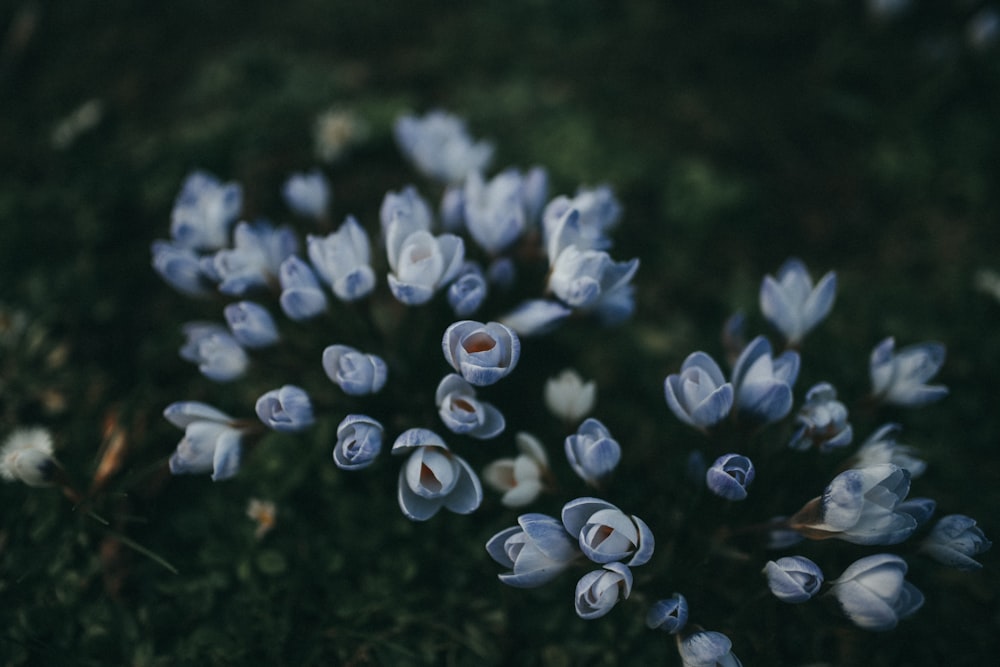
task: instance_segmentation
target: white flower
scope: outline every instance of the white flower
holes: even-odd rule
[[[49,486],[52,482],[52,476],[57,466],[53,453],[52,437],[48,430],[40,427],[18,429],[9,435],[0,451],[0,476],[9,481],[18,480],[30,486]]]
[[[541,442],[528,433],[520,432],[515,435],[515,441],[520,454],[515,458],[499,459],[487,465],[483,472],[483,480],[496,490],[504,493],[501,503],[511,508],[523,507],[531,503],[545,487],[545,479],[549,471],[548,459]]]
[[[566,369],[557,376],[548,380],[545,385],[544,392],[545,403],[550,411],[556,416],[568,422],[576,422],[583,418],[593,409],[596,398],[596,385],[594,381],[584,383],[582,378],[574,369]]]

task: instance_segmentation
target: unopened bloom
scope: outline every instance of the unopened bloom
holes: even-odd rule
[[[295,173],[286,180],[282,188],[282,194],[286,203],[292,211],[303,216],[318,219],[325,217],[328,209],[331,197],[330,186],[322,172],[317,169],[307,173]]]
[[[610,474],[617,466],[621,457],[621,447],[600,420],[589,418],[579,426],[576,433],[567,437],[564,443],[566,456],[571,467],[578,476],[589,484],[596,485]]]
[[[238,183],[232,182],[223,184],[215,176],[203,171],[195,171],[187,176],[175,201],[171,216],[171,236],[178,246],[195,250],[214,250],[226,246],[229,239],[229,227],[238,216],[242,206],[242,188]]]
[[[713,493],[728,500],[736,501],[743,500],[747,497],[747,488],[752,482],[755,476],[755,469],[750,459],[745,456],[731,453],[719,457],[708,469],[705,476],[707,488]]]
[[[279,280],[281,288],[280,303],[282,309],[289,318],[296,321],[303,321],[317,316],[326,311],[328,302],[326,297],[312,268],[305,262],[295,255],[291,255],[282,262],[279,268]]]
[[[187,340],[180,350],[180,355],[183,359],[197,364],[200,372],[208,378],[217,382],[228,382],[241,377],[245,372],[249,364],[249,357],[234,336],[223,326],[206,322],[188,322],[181,328]]]
[[[364,353],[345,345],[332,345],[325,348],[322,358],[322,365],[327,376],[347,394],[356,396],[376,393],[380,391],[386,382],[388,370],[384,361],[378,356]]]
[[[872,385],[872,394],[876,400],[900,406],[915,407],[941,399],[948,393],[948,389],[941,385],[928,385],[927,382],[940,370],[945,358],[945,346],[939,343],[929,342],[908,346],[896,352],[894,348],[894,337],[888,337],[876,346],[871,353],[869,368]]]
[[[896,626],[899,620],[912,614],[922,606],[924,598],[921,592],[904,578],[908,568],[906,562],[898,556],[891,554],[877,554],[860,559],[849,566],[837,580],[831,582],[832,586],[829,594],[836,598],[842,610],[849,619],[861,628],[876,631],[890,630]]]
[[[452,432],[480,439],[488,439],[499,435],[505,427],[505,421],[501,412],[492,404],[478,400],[474,387],[458,374],[449,374],[442,379],[436,390],[435,401],[441,419]]]
[[[790,449],[807,450],[815,446],[822,452],[827,452],[850,444],[853,437],[852,427],[848,421],[848,412],[844,404],[836,399],[836,389],[828,383],[824,382],[812,387],[806,394],[806,401],[796,416],[797,429],[789,444]]]
[[[700,430],[704,431],[716,424],[729,414],[734,398],[732,383],[726,382],[718,365],[710,356],[703,352],[698,351],[689,355],[682,364],[679,374],[671,374],[665,380],[664,384],[666,401],[672,412],[682,421]]]
[[[235,228],[233,247],[220,250],[213,255],[202,259],[202,269],[207,275],[218,283],[218,290],[224,294],[240,296],[252,290],[269,286],[277,282],[281,265],[286,258],[297,251],[298,239],[290,227],[277,228],[264,221],[254,223],[240,222]]]
[[[335,295],[343,301],[352,302],[367,296],[374,289],[376,277],[371,265],[371,254],[369,238],[364,230],[353,216],[348,216],[342,225],[334,232],[325,237],[307,236],[307,248],[310,259],[320,278],[330,285]]]
[[[501,582],[514,587],[529,588],[540,586],[555,578],[580,556],[576,540],[568,534],[557,519],[543,514],[529,513],[518,517],[518,525],[506,529],[493,536],[486,544],[486,551],[498,563],[512,571],[497,575]]]
[[[214,285],[202,271],[200,257],[194,250],[167,241],[159,240],[153,242],[151,247],[152,255],[152,266],[161,277],[171,286],[178,291],[188,296],[195,297],[204,297],[214,292]]]
[[[364,415],[350,414],[345,417],[337,427],[337,440],[333,453],[334,462],[340,469],[351,470],[360,469],[371,465],[381,450],[384,430],[380,422]]]
[[[801,556],[780,557],[777,561],[768,561],[763,571],[767,578],[769,588],[774,596],[784,602],[796,604],[804,602],[812,598],[820,589],[824,580],[823,573],[815,563],[809,559]]]
[[[581,549],[588,559],[601,564],[621,561],[630,566],[639,566],[647,562],[652,556],[655,544],[653,535],[647,524],[634,515],[627,515],[611,503],[593,497],[582,497],[566,503],[562,510],[562,521],[567,531],[578,539]]]
[[[482,323],[467,320],[454,323],[447,328],[442,339],[442,348],[446,361],[471,384],[478,386],[484,386],[493,384],[510,373],[516,365],[520,356],[520,341],[516,333],[509,328],[496,322]]]
[[[248,301],[242,301],[229,304],[224,308],[224,316],[234,337],[240,345],[249,348],[259,348],[266,347],[276,344],[280,338],[275,321],[268,311],[263,307],[256,303]]]
[[[777,278],[767,275],[761,285],[759,298],[761,310],[767,320],[782,334],[789,345],[798,345],[806,333],[827,316],[833,305],[836,292],[836,274],[832,271],[826,273],[815,287],[805,265],[797,257],[786,261],[779,270]]]
[[[629,567],[619,562],[613,562],[605,565],[600,569],[585,574],[577,583],[575,595],[575,610],[582,619],[590,620],[604,616],[622,599],[626,599],[630,596],[633,580],[632,574]]]
[[[688,617],[688,604],[686,598],[679,593],[675,593],[672,597],[655,602],[647,612],[645,622],[650,629],[658,629],[673,634],[679,633],[685,627]]]
[[[430,231],[433,220],[433,216],[430,206],[420,195],[413,185],[408,185],[398,192],[392,191],[386,193],[381,204],[379,214],[382,231],[387,236],[391,225],[396,224],[409,231],[423,230]]]
[[[719,632],[701,630],[689,634],[677,636],[677,646],[684,667],[742,667],[742,663],[732,652],[732,642],[727,636]]]
[[[759,336],[748,344],[735,363],[732,374],[735,407],[739,415],[760,422],[769,423],[779,420],[789,413],[793,404],[792,387],[798,375],[800,360],[798,352],[786,351],[777,357],[773,356],[770,342],[764,336]]]
[[[263,423],[274,430],[281,432],[295,432],[307,429],[313,425],[314,421],[313,409],[309,396],[302,388],[292,385],[285,385],[280,388],[269,391],[258,398],[255,407],[257,415]]]
[[[482,489],[479,479],[466,461],[451,452],[440,436],[426,429],[414,428],[406,431],[397,438],[392,449],[393,455],[410,454],[400,472],[398,486],[398,502],[405,516],[412,520],[421,521],[429,519],[443,507],[455,513],[466,514],[476,511],[482,500]]]
[[[481,248],[491,255],[495,255],[505,250],[519,238],[527,227],[529,219],[524,209],[522,193],[522,177],[516,169],[508,169],[493,177],[489,182],[485,182],[478,172],[470,173],[465,181],[463,202],[465,224],[470,236]]]
[[[890,463],[909,471],[911,478],[918,478],[925,472],[927,463],[916,456],[916,451],[913,447],[901,444],[896,441],[896,435],[901,429],[900,425],[895,423],[888,423],[876,430],[858,449],[852,458],[851,467],[861,468],[880,463]]]
[[[540,441],[529,433],[520,432],[515,435],[515,442],[519,452],[518,457],[499,459],[484,467],[482,478],[487,484],[504,494],[501,499],[502,504],[510,508],[522,507],[532,502],[545,487],[549,469],[548,458]]]
[[[174,425],[185,430],[185,435],[168,461],[171,474],[196,474],[211,472],[214,482],[234,476],[239,469],[242,452],[241,442],[242,432],[236,425],[236,421],[228,415],[207,404],[191,401],[171,403],[164,411],[164,417]]]
[[[574,369],[566,369],[557,376],[547,380],[544,389],[544,397],[546,405],[552,414],[568,422],[577,422],[588,414],[593,408],[596,398],[596,383],[592,381],[584,383],[582,378]]]
[[[17,429],[8,436],[0,450],[0,477],[10,481],[18,480],[30,486],[40,487],[50,485],[53,481],[53,475],[59,466],[53,456],[53,446],[51,434],[47,429],[39,427]]]
[[[473,314],[480,307],[487,295],[488,289],[487,282],[482,270],[476,262],[466,261],[460,269],[454,280],[448,288],[447,297],[449,304],[457,317],[467,317]]]
[[[459,117],[441,110],[433,110],[421,117],[406,115],[399,117],[394,124],[394,136],[400,149],[419,171],[432,178],[445,183],[456,183],[462,181],[468,174],[484,170],[492,158],[494,147],[486,141],[474,142],[468,133],[465,124]]]
[[[973,559],[973,557],[988,550],[992,545],[972,518],[962,515],[948,515],[939,520],[921,546],[920,551],[940,562],[958,569],[968,571],[981,569],[982,565]]]

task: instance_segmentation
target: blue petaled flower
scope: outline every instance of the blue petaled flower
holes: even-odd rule
[[[590,497],[582,497],[566,503],[562,510],[562,521],[568,533],[578,539],[581,549],[588,559],[597,563],[610,563],[614,561],[624,561],[626,565],[636,567],[648,562],[653,553],[655,544],[653,535],[647,524],[634,515],[627,515],[614,505],[603,500]]]
[[[897,625],[899,620],[912,614],[922,606],[924,598],[921,592],[904,578],[908,568],[906,563],[901,557],[891,554],[877,554],[860,559],[849,566],[837,580],[831,582],[830,594],[838,601],[843,612],[853,623],[866,630],[881,631],[890,630]]]
[[[786,261],[779,269],[777,278],[767,275],[761,285],[759,298],[761,310],[765,317],[784,337],[788,344],[794,346],[801,342],[806,333],[827,316],[833,305],[836,292],[836,276],[833,270],[824,275],[815,287],[805,265],[797,257]]]
[[[224,315],[234,337],[239,344],[247,348],[262,348],[276,344],[280,338],[275,321],[267,310],[263,306],[247,300],[226,305],[224,309]]]
[[[759,422],[770,423],[781,419],[789,413],[793,404],[792,387],[798,375],[800,360],[798,352],[786,351],[777,357],[773,356],[770,342],[762,336],[758,336],[747,345],[735,363],[732,374],[735,407],[740,416]]]
[[[447,298],[454,314],[459,317],[467,317],[473,314],[480,307],[487,295],[488,289],[487,283],[481,267],[475,262],[467,261],[462,266],[448,289]]]
[[[486,141],[474,142],[468,133],[464,122],[455,115],[439,110],[433,110],[420,117],[406,114],[397,119],[394,126],[394,136],[400,149],[419,171],[432,178],[445,183],[456,183],[462,181],[468,174],[484,170],[492,158],[494,147]]]
[[[798,450],[807,450],[815,446],[823,453],[851,444],[853,436],[852,426],[848,422],[848,412],[844,404],[837,400],[835,387],[824,381],[812,387],[806,394],[806,401],[796,416],[797,429],[789,443],[790,448]]]
[[[381,203],[379,216],[383,234],[387,235],[390,226],[394,223],[400,223],[405,229],[430,231],[433,220],[433,215],[430,207],[420,195],[414,186],[408,185],[398,192],[390,191],[385,194]]]
[[[619,444],[611,435],[607,428],[598,419],[588,418],[579,427],[576,433],[567,437],[564,443],[567,459],[571,467],[578,476],[589,484],[596,485],[610,474],[617,466],[621,457],[621,449]]]
[[[726,382],[718,365],[711,357],[703,352],[698,351],[689,355],[682,364],[679,374],[672,374],[667,377],[664,384],[666,401],[671,410],[680,420],[703,431],[716,424],[729,414],[734,398],[732,383]]]
[[[510,373],[515,368],[520,356],[520,341],[516,333],[508,327],[496,322],[482,323],[467,320],[454,323],[447,328],[442,339],[442,348],[446,360],[470,385],[485,386],[493,384]]]
[[[601,617],[609,613],[619,600],[627,599],[631,592],[633,580],[632,574],[629,567],[619,562],[605,564],[601,569],[586,573],[577,583],[575,594],[575,611],[582,619],[589,620]]]
[[[238,183],[232,182],[223,184],[214,176],[202,171],[194,171],[186,178],[174,204],[171,216],[171,236],[178,246],[195,250],[214,250],[226,246],[229,240],[229,228],[239,215],[242,205],[242,188]]]
[[[214,290],[214,286],[202,270],[200,256],[192,249],[176,245],[170,242],[159,240],[153,242],[151,247],[153,267],[162,278],[172,287],[185,295],[193,297],[204,297],[210,295]]]
[[[285,259],[297,251],[298,238],[289,227],[276,228],[266,222],[249,223],[241,222],[236,227],[234,234],[234,244],[232,248],[220,250],[211,256],[202,259],[202,270],[212,279],[218,283],[218,290],[224,294],[240,296],[254,289],[267,287],[277,282],[281,265]]]
[[[290,319],[300,321],[311,319],[325,312],[328,304],[327,299],[312,268],[305,262],[295,255],[291,255],[284,260],[279,268],[279,280],[281,288],[280,301],[281,308]]]
[[[520,432],[515,435],[515,442],[519,452],[516,458],[504,458],[493,461],[484,468],[482,477],[487,484],[504,494],[500,502],[507,507],[522,507],[531,503],[546,486],[546,478],[550,473],[547,455],[540,441],[528,433]]]
[[[241,445],[242,431],[236,427],[233,418],[211,406],[199,402],[185,401],[172,403],[164,411],[164,417],[174,425],[185,430],[185,435],[170,458],[169,467],[172,474],[204,473],[211,472],[214,482],[234,476],[239,468],[242,451]]]
[[[583,249],[592,249],[601,250],[609,248],[612,243],[606,234],[618,224],[621,217],[622,207],[615,197],[611,188],[607,186],[599,186],[592,189],[580,189],[574,197],[558,196],[546,205],[542,218],[543,230],[546,240],[556,235],[565,215],[571,210],[576,210],[578,214],[578,232],[573,243]]]
[[[400,472],[398,487],[398,502],[405,516],[413,520],[421,521],[429,519],[443,507],[455,513],[466,514],[476,511],[482,500],[482,489],[479,479],[466,461],[451,452],[440,436],[426,429],[414,428],[406,431],[397,438],[392,449],[393,454],[410,454]]]
[[[965,515],[947,515],[939,520],[921,545],[920,552],[944,564],[966,571],[978,570],[983,566],[972,557],[989,550],[992,544],[977,525],[975,520]]]
[[[269,391],[258,398],[255,407],[257,415],[263,423],[274,430],[281,432],[295,432],[307,429],[314,424],[313,408],[309,396],[302,388],[292,385],[285,385],[280,388]]]
[[[228,382],[239,378],[244,374],[249,364],[249,357],[232,334],[224,326],[207,322],[188,322],[181,328],[187,340],[180,350],[180,356],[186,360],[197,364],[201,373],[210,379],[219,382]]]
[[[784,602],[796,604],[804,602],[812,598],[820,589],[824,580],[823,573],[815,563],[809,559],[801,556],[780,557],[777,561],[768,561],[763,571],[767,578],[769,588],[774,596]]]
[[[677,644],[683,667],[742,667],[742,663],[732,652],[732,642],[727,636],[719,632],[699,630],[695,632],[677,635]]]
[[[505,420],[500,411],[492,404],[480,401],[476,397],[476,392],[472,385],[459,375],[450,373],[441,380],[435,394],[435,401],[441,419],[452,432],[480,439],[489,439],[498,435],[505,429]]]
[[[720,457],[707,469],[705,477],[707,487],[712,493],[728,500],[736,501],[743,500],[747,497],[747,488],[755,478],[755,469],[750,459],[745,456],[731,453]]]
[[[323,173],[317,169],[307,173],[295,173],[286,180],[282,188],[282,194],[288,207],[297,214],[316,219],[321,219],[326,216],[331,198],[331,192],[330,187]]]
[[[420,305],[430,300],[436,291],[451,281],[458,273],[464,262],[464,243],[460,237],[450,234],[444,234],[436,237],[427,230],[401,219],[396,219],[389,223],[386,234],[386,252],[391,271],[388,276],[390,289],[397,300],[407,305]]]
[[[927,382],[940,370],[945,358],[945,346],[939,343],[930,342],[908,346],[896,352],[894,348],[894,337],[888,337],[876,346],[871,353],[869,369],[872,385],[872,394],[876,400],[901,406],[915,407],[941,399],[948,393],[948,389],[941,385],[928,385]]]
[[[646,615],[646,625],[651,629],[658,629],[673,634],[677,634],[685,627],[688,617],[688,604],[686,598],[679,593],[675,593],[672,597],[658,601],[652,604]]]
[[[307,248],[310,259],[319,277],[330,285],[335,295],[343,301],[351,302],[363,298],[372,292],[377,279],[371,265],[371,254],[369,238],[364,230],[353,216],[348,216],[339,229],[325,237],[307,236]]]
[[[913,479],[920,477],[926,469],[926,462],[916,456],[916,450],[912,447],[898,443],[895,436],[901,429],[900,425],[895,423],[888,423],[876,430],[858,449],[852,458],[851,467],[860,468],[882,463],[890,463],[907,470]]]
[[[555,518],[543,514],[529,513],[518,517],[518,525],[506,529],[493,536],[486,544],[486,551],[498,563],[512,571],[497,575],[501,582],[514,587],[529,588],[540,586],[554,579],[581,555],[575,539],[566,532],[562,524]]]
[[[572,309],[555,300],[539,299],[531,299],[523,302],[513,310],[500,318],[500,322],[523,336],[540,335],[552,331],[564,320],[572,314]]]
[[[337,442],[333,451],[333,458],[336,465],[341,469],[350,470],[362,469],[372,464],[381,450],[384,430],[380,422],[365,415],[351,414],[345,417],[337,427]]]
[[[505,250],[519,238],[528,226],[529,219],[523,205],[523,188],[521,174],[515,169],[508,169],[496,175],[487,183],[478,172],[470,173],[465,181],[463,202],[464,206],[463,210],[466,229],[476,244],[492,256]]]
[[[322,358],[322,365],[327,376],[347,394],[355,396],[371,394],[379,392],[386,382],[388,370],[384,361],[378,356],[364,353],[345,345],[332,345],[325,348]]]

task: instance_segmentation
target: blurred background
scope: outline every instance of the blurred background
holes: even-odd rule
[[[861,397],[868,387],[867,354],[886,335],[903,345],[937,339],[949,348],[940,380],[952,390],[944,401],[920,410],[859,415],[854,429],[862,438],[887,420],[904,424],[902,440],[919,448],[930,468],[912,494],[936,498],[940,514],[963,513],[976,517],[989,538],[1000,536],[1000,423],[996,411],[1000,353],[1000,172],[1000,4],[991,2],[785,1],[693,3],[656,1],[354,2],[335,0],[174,2],[8,0],[0,9],[0,409],[3,436],[19,425],[45,424],[55,435],[57,456],[82,489],[96,484],[98,522],[54,491],[0,484],[0,662],[11,665],[680,664],[671,637],[644,628],[645,605],[680,589],[692,601],[692,620],[728,634],[745,665],[980,665],[999,650],[997,551],[985,553],[983,571],[963,574],[914,557],[909,578],[926,593],[926,607],[889,634],[860,632],[820,603],[794,609],[771,600],[757,571],[758,550],[719,564],[684,545],[711,541],[688,524],[656,540],[667,556],[637,583],[637,595],[600,621],[583,622],[573,613],[571,576],[533,592],[505,588],[481,545],[517,517],[491,497],[474,517],[442,516],[418,526],[401,517],[394,494],[395,461],[366,476],[341,475],[328,460],[334,421],[310,436],[270,438],[234,481],[214,485],[206,477],[170,478],[163,467],[180,434],[160,417],[164,405],[179,399],[217,401],[218,390],[177,357],[180,323],[214,312],[171,291],[150,268],[150,242],[168,235],[171,206],[185,175],[197,167],[243,184],[248,217],[280,210],[280,186],[289,173],[317,166],[317,121],[327,112],[348,112],[366,128],[346,154],[327,162],[337,220],[351,212],[372,229],[383,194],[419,180],[392,142],[391,123],[399,113],[445,108],[467,119],[472,134],[496,143],[495,168],[547,166],[554,194],[574,192],[579,185],[611,184],[626,210],[613,247],[615,258],[640,257],[636,316],[614,333],[570,329],[540,344],[519,387],[541,394],[541,381],[569,364],[599,382],[598,412],[627,451],[615,487],[622,504],[656,508],[661,522],[684,510],[683,465],[697,440],[666,411],[662,381],[695,348],[721,358],[718,332],[732,311],[747,311],[751,333],[765,329],[756,307],[760,279],[796,255],[818,276],[836,269],[840,285],[833,315],[807,340],[797,398],[815,381],[831,380],[844,396]],[[800,475],[789,467],[756,482],[776,498],[746,511],[760,517],[783,502],[789,513],[821,490],[827,471]],[[244,511],[251,497],[277,502],[277,526],[261,540]],[[541,434],[555,459],[563,432]],[[843,548],[842,567],[864,551]],[[541,511],[556,513],[563,499],[553,497]],[[707,526],[739,517],[706,515]],[[475,453],[477,467],[496,455]]]

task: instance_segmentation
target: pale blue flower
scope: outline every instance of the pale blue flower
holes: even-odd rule
[[[769,275],[765,276],[760,289],[759,301],[763,315],[784,337],[788,345],[797,346],[806,334],[828,315],[834,303],[836,292],[836,276],[833,270],[824,275],[815,287],[805,265],[797,257],[786,261],[779,270],[776,278]]]
[[[451,281],[458,273],[464,262],[464,243],[460,237],[450,234],[435,236],[428,232],[402,220],[395,220],[389,224],[386,235],[386,253],[391,272],[388,276],[389,286],[396,299],[407,305],[420,305],[430,300],[436,291]]]
[[[207,172],[195,171],[187,177],[175,201],[171,216],[171,236],[178,246],[195,250],[214,250],[227,246],[229,239],[229,228],[239,215],[242,205],[242,187],[236,182],[223,183]]]
[[[507,249],[521,236],[527,227],[529,220],[523,207],[522,190],[522,177],[516,169],[508,169],[495,176],[487,184],[478,172],[471,173],[465,180],[464,199],[464,217],[466,229],[474,241],[489,254],[495,255]]]
[[[717,363],[706,353],[698,351],[689,355],[684,361],[678,374],[672,374],[667,377],[664,384],[666,401],[673,413],[682,421],[700,430],[705,431],[719,422],[729,414],[734,400],[733,385],[725,380]]]
[[[520,356],[520,341],[516,333],[509,328],[496,322],[483,323],[467,320],[454,323],[447,328],[442,339],[442,347],[445,359],[469,383],[476,386],[485,386],[493,384],[510,373],[516,366]]]
[[[201,266],[201,258],[194,250],[161,240],[152,242],[152,265],[155,270],[171,287],[188,296],[195,297],[205,297],[213,293],[214,285],[203,272]]]
[[[384,429],[380,422],[368,416],[356,414],[348,414],[337,427],[337,441],[333,451],[333,458],[335,463],[339,468],[347,470],[355,470],[364,468],[372,464],[381,451]]]
[[[673,634],[677,634],[682,631],[688,621],[688,604],[686,598],[679,593],[675,593],[672,597],[654,602],[647,612],[645,620],[647,626],[651,629],[658,629]]]
[[[546,382],[544,388],[544,398],[546,406],[552,414],[567,423],[575,423],[584,418],[593,408],[596,401],[597,386],[595,381],[584,382],[583,378],[574,369],[565,369],[557,376],[549,378]]]
[[[500,322],[523,336],[541,335],[549,332],[556,328],[560,323],[572,314],[572,309],[556,301],[540,299],[525,300],[517,307],[500,318]]]
[[[307,237],[307,249],[310,260],[320,278],[332,287],[334,294],[343,301],[350,302],[363,298],[371,293],[376,283],[376,277],[371,265],[371,251],[368,235],[353,216],[348,216],[338,230],[324,237],[320,237],[311,235]]]
[[[727,636],[719,632],[701,630],[689,634],[677,636],[677,644],[683,667],[742,667],[742,663],[732,652],[732,642]]]
[[[305,173],[295,173],[286,180],[282,188],[282,194],[287,205],[294,213],[310,218],[321,219],[326,216],[331,198],[331,192],[329,184],[322,172],[318,169]]]
[[[201,373],[210,379],[219,382],[227,382],[242,377],[249,364],[249,357],[229,330],[218,324],[206,322],[190,322],[183,325],[182,330],[187,340],[180,350],[180,355],[183,359],[197,364]]]
[[[398,486],[398,502],[404,514],[412,520],[422,521],[429,519],[443,507],[455,513],[466,514],[476,511],[482,500],[482,489],[479,479],[466,461],[451,452],[440,436],[426,429],[414,428],[406,431],[397,438],[392,449],[393,455],[408,454],[408,458],[400,472]]]
[[[202,264],[203,271],[218,283],[219,292],[229,295],[240,296],[255,288],[269,287],[277,282],[281,265],[285,259],[296,252],[299,241],[291,228],[285,227],[276,228],[267,222],[248,223],[242,222],[235,227],[233,248],[220,250],[212,256],[204,258]]]
[[[615,562],[604,565],[601,569],[586,573],[577,583],[575,594],[575,611],[582,619],[589,620],[601,617],[609,613],[619,600],[627,599],[631,592],[633,580],[631,570],[625,565],[619,562]]]
[[[982,569],[982,564],[972,558],[988,550],[992,545],[972,518],[962,515],[947,515],[938,521],[920,547],[920,552],[944,564],[966,571]]]
[[[647,524],[634,515],[627,515],[614,505],[598,498],[582,497],[566,503],[561,512],[562,522],[568,533],[576,538],[584,555],[593,562],[604,564],[622,560],[626,565],[637,567],[647,562],[652,556],[655,544],[653,535]]]
[[[451,233],[459,233],[465,225],[465,191],[463,185],[450,185],[443,191],[439,209],[441,224],[443,231]]]
[[[576,433],[566,437],[564,444],[567,459],[574,472],[588,484],[596,486],[616,468],[621,458],[621,447],[608,430],[599,420],[588,417],[578,428]]]
[[[732,372],[735,408],[740,416],[757,422],[770,423],[781,419],[789,413],[793,404],[792,387],[798,375],[800,360],[798,352],[786,351],[777,357],[773,356],[770,342],[764,336],[759,336],[750,342],[737,359]]]
[[[383,199],[380,209],[380,220],[383,234],[387,234],[389,227],[394,223],[400,223],[409,231],[422,230],[427,231],[431,229],[433,218],[430,206],[419,194],[414,186],[408,185],[398,192],[387,192]]]
[[[164,411],[164,417],[174,425],[185,430],[185,435],[170,458],[169,467],[172,474],[197,474],[211,472],[214,482],[234,476],[239,469],[242,452],[242,431],[235,426],[235,419],[207,404],[191,401],[171,403]]]
[[[322,365],[327,376],[347,394],[357,396],[377,393],[381,390],[387,379],[388,368],[383,360],[378,356],[364,353],[345,345],[332,345],[325,348],[322,357]]]
[[[948,389],[941,385],[928,385],[927,382],[939,371],[945,360],[945,346],[939,343],[929,342],[908,346],[896,352],[894,348],[894,337],[888,337],[876,346],[871,353],[869,368],[872,385],[872,394],[876,400],[900,406],[915,407],[941,399],[948,393]]]
[[[297,432],[310,428],[314,423],[313,407],[306,391],[296,385],[285,385],[279,388],[267,392],[257,399],[255,407],[259,419],[268,427],[278,432]]]
[[[489,439],[498,435],[505,429],[505,420],[500,411],[492,404],[478,400],[474,387],[458,374],[449,374],[442,379],[437,388],[435,395],[435,402],[440,417],[448,429],[455,433],[466,435],[479,439]]]
[[[899,556],[883,553],[862,558],[850,565],[837,580],[832,581],[830,594],[838,601],[843,612],[852,622],[863,629],[877,631],[892,630],[900,620],[916,612],[924,602],[923,594],[910,583],[904,580],[908,567],[905,561]]]
[[[458,116],[439,110],[432,110],[421,117],[406,115],[399,117],[394,124],[394,135],[397,143],[404,155],[421,172],[431,178],[446,183],[460,183],[468,174],[484,170],[492,158],[494,149],[491,143],[483,141],[475,142],[469,135],[464,122]]]
[[[575,539],[568,534],[557,519],[543,514],[529,513],[518,517],[518,525],[506,529],[493,536],[486,544],[486,551],[498,563],[512,571],[497,575],[501,582],[517,588],[531,588],[540,586],[554,579],[581,555]]]
[[[545,208],[542,218],[543,233],[547,242],[560,232],[560,228],[570,210],[576,210],[579,217],[573,243],[582,249],[604,250],[611,246],[611,241],[607,235],[620,221],[622,208],[610,187],[603,185],[592,189],[580,189],[574,197],[559,196],[553,199]]]
[[[473,314],[481,306],[487,295],[488,289],[486,280],[482,270],[478,264],[467,260],[459,270],[454,280],[448,288],[447,297],[450,306],[457,317],[467,317]]]
[[[707,470],[705,477],[707,487],[712,493],[728,500],[735,501],[744,500],[747,496],[747,489],[755,477],[755,469],[750,459],[745,456],[731,453],[719,457]]]
[[[822,382],[812,387],[806,394],[806,402],[800,409],[795,420],[797,429],[789,443],[791,449],[803,451],[816,447],[822,452],[829,452],[834,449],[844,447],[851,443],[853,436],[853,430],[848,420],[848,412],[846,406],[836,399],[836,390],[830,383]]]
[[[915,498],[910,498],[898,504],[896,508],[896,512],[907,514],[914,518],[918,527],[923,525],[929,520],[936,510],[937,503],[933,499],[924,497],[919,497]]]
[[[483,469],[482,478],[487,484],[503,494],[501,502],[504,506],[514,508],[526,506],[535,500],[546,487],[550,471],[547,455],[541,441],[526,432],[518,432],[515,436],[515,443],[519,453],[516,458],[504,458],[493,461]]]
[[[925,471],[927,466],[926,462],[916,456],[916,451],[913,447],[901,444],[896,441],[896,435],[901,429],[900,425],[895,423],[888,423],[876,430],[858,449],[852,458],[851,467],[860,468],[882,463],[890,463],[907,470],[913,479],[920,477]]]
[[[805,602],[813,597],[820,589],[824,580],[823,574],[819,567],[810,559],[800,556],[781,557],[776,561],[768,561],[763,571],[767,578],[769,588],[773,595],[783,602],[796,604]]]
[[[289,318],[296,321],[304,321],[318,316],[326,311],[328,303],[327,299],[313,270],[308,264],[295,255],[290,255],[281,264],[279,270],[279,280],[281,288],[280,303],[282,309]]]
[[[256,303],[248,301],[242,301],[229,304],[224,308],[224,316],[234,337],[241,346],[252,349],[271,346],[277,343],[280,338],[276,323],[268,311],[262,306]]]

